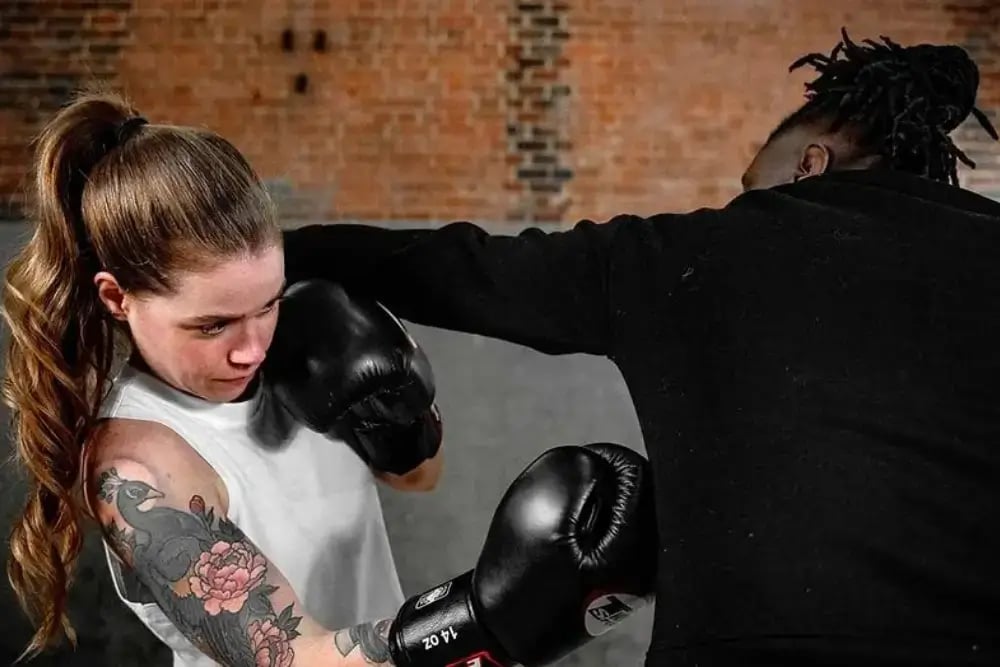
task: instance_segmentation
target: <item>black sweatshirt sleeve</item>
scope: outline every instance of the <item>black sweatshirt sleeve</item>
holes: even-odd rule
[[[284,232],[286,274],[289,284],[313,277],[339,282],[347,291],[377,299],[398,316],[417,323],[502,339],[551,354],[582,353],[608,355],[611,344],[611,260],[616,232],[633,217],[620,215],[606,222],[580,221],[570,229],[549,232],[533,227],[514,235],[496,235],[468,222],[456,222],[437,229],[396,229],[345,223],[311,225]]]

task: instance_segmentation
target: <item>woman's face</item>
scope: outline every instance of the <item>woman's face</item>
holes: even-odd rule
[[[278,302],[284,288],[284,267],[283,252],[280,246],[271,246],[257,254],[228,260],[209,270],[183,273],[176,277],[176,290],[170,295],[121,295],[117,314],[101,289],[102,299],[115,317],[127,321],[135,347],[150,370],[161,379],[180,390],[210,401],[227,402],[239,398],[247,388],[263,361],[272,339],[277,320]]]

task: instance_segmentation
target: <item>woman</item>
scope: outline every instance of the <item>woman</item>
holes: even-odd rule
[[[360,664],[378,650],[377,636],[403,601],[371,471],[350,448],[312,430],[285,423],[256,378],[275,330],[279,300],[285,287],[281,235],[271,201],[251,167],[229,142],[203,129],[147,124],[120,96],[92,93],[77,98],[50,121],[38,139],[34,167],[34,235],[8,269],[3,310],[11,332],[3,392],[13,411],[13,435],[19,461],[30,474],[32,488],[24,513],[12,531],[9,576],[22,604],[39,626],[26,653],[43,651],[63,633],[74,639],[65,604],[85,518],[97,518],[104,531],[109,564],[118,595],[174,653],[176,665],[232,664],[296,664],[340,664],[353,653]],[[383,477],[399,488],[431,488],[437,480],[437,455],[409,475]]]

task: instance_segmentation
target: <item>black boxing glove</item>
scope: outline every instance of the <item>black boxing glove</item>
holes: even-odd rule
[[[497,507],[475,569],[405,602],[390,628],[389,643],[393,663],[398,667],[500,667],[545,665],[555,661],[602,633],[653,599],[657,552],[656,530],[649,463],[642,455],[620,445],[602,444],[557,447],[542,454],[512,483]]]
[[[432,369],[426,356],[398,319],[377,302],[349,296],[339,285],[321,280],[309,280],[290,285],[282,298],[276,330],[265,361],[264,378],[286,409],[297,419],[314,430],[346,440],[365,461],[375,469],[400,475],[410,471],[437,453],[442,437],[440,416],[434,403],[435,387]]]

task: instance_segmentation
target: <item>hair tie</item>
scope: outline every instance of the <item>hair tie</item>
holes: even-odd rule
[[[118,127],[116,131],[117,146],[122,145],[134,136],[139,127],[145,125],[149,122],[142,116],[134,116],[123,121]]]

